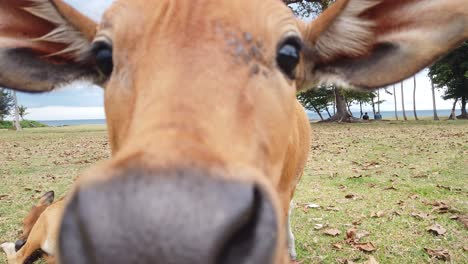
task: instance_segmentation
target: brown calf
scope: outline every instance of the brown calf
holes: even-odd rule
[[[289,9],[277,0],[252,1],[248,0],[117,0],[106,12],[99,26],[59,0],[0,0],[0,85],[23,91],[45,92],[76,79],[87,79],[105,87],[105,107],[113,158],[94,167],[81,176],[64,212],[58,244],[61,263],[283,263],[287,261],[285,230],[289,202],[306,160],[309,136],[307,120],[295,97],[297,91],[323,83],[337,83],[345,86],[370,89],[384,86],[410,76],[468,38],[468,6],[464,0],[340,0],[309,25],[295,19]]]

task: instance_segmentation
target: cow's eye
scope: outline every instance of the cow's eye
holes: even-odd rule
[[[92,47],[92,51],[94,55],[97,66],[99,70],[103,74],[108,77],[112,74],[113,66],[113,56],[112,47],[109,43],[105,42],[95,42]]]
[[[296,37],[291,37],[284,40],[277,50],[277,63],[282,72],[289,78],[293,80],[295,79],[296,71],[296,67],[298,66],[300,59],[300,54],[302,45],[300,39]]]

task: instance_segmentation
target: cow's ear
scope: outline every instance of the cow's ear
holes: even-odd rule
[[[466,0],[339,0],[314,21],[302,27],[302,34],[307,47],[304,62],[304,73],[298,84],[299,88],[308,88],[321,83],[333,83],[341,85],[362,88],[376,88],[400,81],[414,74],[430,64],[449,51],[468,39],[468,4]]]
[[[58,86],[64,85],[77,79],[88,79],[97,83],[101,81],[102,77],[96,69],[93,56],[91,54],[92,41],[96,32],[96,23],[60,0],[1,0],[0,5],[0,86],[27,92],[42,92],[51,90]]]

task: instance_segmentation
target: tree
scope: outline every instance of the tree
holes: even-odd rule
[[[22,105],[20,105],[18,106],[18,110],[19,116],[20,116],[23,121],[24,119],[24,117],[29,114],[27,111],[27,107]]]
[[[405,110],[404,96],[403,81],[401,83],[401,93],[402,103],[402,107],[403,117],[406,122],[407,120],[407,118]]]
[[[311,89],[301,93],[297,96],[299,100],[306,109],[316,112],[323,121],[324,119],[321,113],[323,111],[328,111],[328,107],[333,99],[333,93],[331,89],[327,87],[323,86],[316,89]]]
[[[12,96],[6,89],[0,88],[0,121],[3,121],[5,117],[9,115],[12,109],[13,105],[13,98]]]
[[[431,79],[432,92],[433,108],[433,120],[434,120],[438,121],[439,119],[437,112],[436,106],[435,91],[435,87],[433,82]]]
[[[416,104],[416,75],[414,75],[413,78],[414,82],[413,97],[413,108],[415,120],[419,120],[417,115]]]
[[[14,113],[14,124],[16,131],[21,131],[22,129],[19,119],[19,115],[18,104],[17,100],[16,91],[13,90],[12,92],[13,98]]]
[[[462,114],[458,118],[468,119],[468,116],[466,108],[468,97],[468,41],[466,41],[458,48],[452,51],[430,67],[429,71],[429,75],[435,86],[444,89],[444,94],[443,99],[446,100],[451,99],[455,101],[461,100],[462,105],[461,110]]]
[[[399,120],[398,116],[397,103],[396,90],[396,86],[397,85],[393,84],[393,93],[394,97],[395,113],[395,119],[398,120]]]

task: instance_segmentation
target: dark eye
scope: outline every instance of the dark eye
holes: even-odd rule
[[[107,77],[111,75],[113,68],[113,56],[112,47],[110,44],[103,42],[97,42],[93,44],[93,46],[92,51],[95,57],[95,60],[98,68],[101,72],[103,74]]]
[[[292,37],[283,42],[279,47],[277,53],[277,63],[282,72],[286,75],[294,81],[296,72],[295,71],[298,64],[300,60],[301,44],[300,40],[296,37]]]

